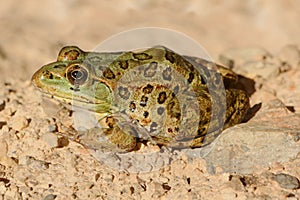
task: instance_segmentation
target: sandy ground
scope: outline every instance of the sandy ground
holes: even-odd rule
[[[152,1],[148,0],[98,1],[68,0],[64,1],[54,0],[37,1],[31,0],[22,3],[16,0],[1,0],[0,5],[0,186],[0,199],[196,199],[300,199],[300,170],[299,143],[300,83],[300,55],[299,51],[300,39],[300,2],[289,0],[270,1],[266,0],[240,1],[208,1],[196,0],[180,1],[170,0]],[[30,83],[31,76],[39,67],[54,60],[60,48],[66,45],[76,45],[86,50],[93,50],[98,44],[115,34],[132,28],[155,27],[168,28],[186,34],[200,44],[214,60],[232,65],[233,70],[253,80],[252,86],[247,82],[254,114],[248,122],[229,129],[209,149],[167,152],[151,157],[147,153],[137,159],[136,155],[102,155],[86,150],[79,144],[57,135],[61,123],[70,127],[72,123],[69,111],[60,105],[44,104],[41,96]]]

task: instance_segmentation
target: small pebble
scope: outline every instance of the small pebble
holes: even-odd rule
[[[281,173],[280,174],[276,174],[273,179],[280,185],[280,187],[287,189],[296,189],[300,188],[300,184],[299,180],[295,177],[287,174]]]
[[[57,195],[50,194],[48,195],[43,199],[46,200],[52,200],[56,199]]]
[[[49,145],[52,147],[57,147],[58,145],[58,139],[57,135],[56,135],[52,133],[46,133],[41,136],[42,140],[43,140]]]
[[[10,127],[17,131],[20,131],[27,127],[28,127],[29,124],[27,119],[25,118],[27,117],[21,116],[20,116],[16,115],[18,116],[13,116],[9,122]]]

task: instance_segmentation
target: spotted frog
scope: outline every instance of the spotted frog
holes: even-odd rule
[[[46,65],[39,69],[32,77],[32,82],[42,92],[62,102],[88,110],[94,114],[97,124],[94,128],[79,132],[72,138],[88,148],[97,149],[108,149],[113,148],[123,151],[130,151],[137,150],[144,144],[154,143],[159,146],[168,146],[174,148],[192,148],[201,147],[211,143],[224,129],[239,123],[242,121],[249,107],[249,99],[245,91],[237,87],[238,76],[230,70],[224,67],[200,58],[180,55],[165,47],[158,46],[138,51],[116,52],[86,52],[75,46],[66,46],[61,49],[55,62]]]

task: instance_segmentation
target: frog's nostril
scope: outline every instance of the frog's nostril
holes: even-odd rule
[[[39,70],[35,72],[32,77],[32,81],[36,81],[38,78],[39,80],[39,78],[41,74],[41,70]]]
[[[41,73],[40,70],[36,72],[35,72],[32,77],[31,80],[34,86],[37,87],[38,87],[41,77]]]

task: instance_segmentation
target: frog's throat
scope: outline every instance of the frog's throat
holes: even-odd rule
[[[107,102],[101,101],[98,100],[97,102],[91,101],[87,101],[83,100],[80,98],[70,98],[62,97],[57,95],[53,95],[49,93],[47,93],[43,91],[43,96],[45,96],[45,97],[57,100],[62,103],[65,104],[67,104],[71,106],[82,108],[82,109],[91,111],[99,113],[112,113],[113,111],[113,109],[115,113],[117,109],[111,105],[108,105]]]

